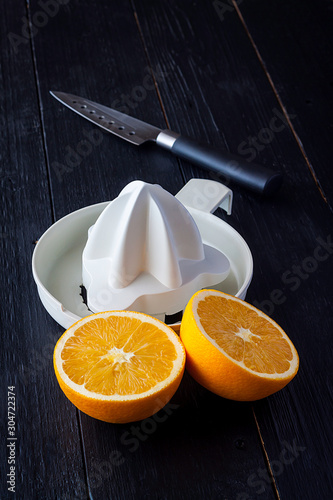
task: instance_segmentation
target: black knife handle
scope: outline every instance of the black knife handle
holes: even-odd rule
[[[234,182],[244,187],[266,195],[270,195],[276,192],[282,184],[282,174],[271,170],[263,166],[247,161],[243,158],[225,151],[216,150],[213,148],[199,143],[183,136],[179,136],[174,142],[170,150],[174,154],[179,157],[194,163],[203,168],[213,171],[222,176],[219,180],[225,184],[229,184],[229,181]]]

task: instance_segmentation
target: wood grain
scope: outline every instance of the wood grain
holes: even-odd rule
[[[85,131],[95,129],[55,102],[51,103],[47,91],[51,88],[68,90],[106,104],[129,107],[129,113],[165,128],[164,118],[155,89],[148,90],[145,98],[132,109],[134,89],[146,81],[148,61],[132,10],[128,5],[119,6],[113,16],[106,2],[92,12],[88,6],[72,2],[68,12],[59,13],[53,24],[35,42],[36,69],[40,85],[46,141],[50,170],[52,196],[57,218],[81,206],[114,197],[129,180],[137,178],[160,184],[171,192],[176,193],[184,182],[177,160],[162,152],[148,147],[140,150],[104,133],[103,139],[86,158],[60,181],[53,167],[55,158],[63,165],[67,150],[76,151]],[[244,461],[250,463],[253,468],[265,467],[250,407],[243,405],[228,406],[228,448],[235,458],[231,463],[223,445],[225,429],[219,427],[219,415],[224,413],[224,403],[210,394],[204,395],[206,402],[193,420],[193,408],[180,393],[180,403],[171,402],[180,410],[173,415],[162,414],[160,418],[168,417],[165,423],[156,426],[156,432],[149,434],[153,422],[143,422],[143,438],[132,437],[132,426],[109,426],[80,414],[89,493],[94,497],[133,498],[143,495],[143,478],[149,486],[148,497],[175,498],[179,495],[189,499],[205,493],[212,498],[224,494],[232,495],[234,480],[226,481],[219,477],[220,467],[228,469],[231,478],[236,470],[239,483],[245,488],[247,475],[243,475]],[[157,61],[152,67],[160,93],[174,72],[174,64],[161,64]],[[71,24],[70,39],[67,35],[72,18],[77,20],[77,38],[83,29],[86,41],[85,45],[72,45],[75,27]],[[213,460],[207,468],[202,459],[202,448],[210,447]],[[89,25],[99,26],[98,44],[94,43],[95,31],[89,31]],[[52,51],[53,38],[61,33],[56,51]],[[72,75],[64,89],[64,77],[67,73]],[[240,438],[245,445],[240,449],[235,444]],[[82,64],[73,71],[73,62],[78,60]],[[103,66],[103,73],[97,77],[95,70]],[[218,430],[219,438],[210,430],[214,427]],[[268,490],[264,498],[272,498],[272,492]],[[201,481],[192,481],[198,475],[203,477]],[[135,450],[134,439],[138,440],[139,447]],[[180,438],[182,443],[181,450],[177,450]],[[180,423],[177,419],[178,414],[182,415]],[[131,104],[126,104],[129,95]]]
[[[1,479],[1,498],[45,498],[45,491],[51,499],[55,490],[58,498],[68,499],[68,483],[85,481],[76,411],[68,403],[66,412],[59,411],[62,395],[54,390],[54,374],[52,364],[53,346],[61,331],[40,305],[31,270],[31,258],[35,243],[41,234],[53,221],[36,85],[30,39],[15,46],[8,36],[11,33],[21,36],[27,14],[25,1],[16,0],[7,5],[1,4],[0,20],[2,37],[1,48],[0,96],[1,122],[0,149],[1,153],[1,232],[0,243],[1,287],[1,400],[2,416]],[[6,482],[8,470],[7,439],[7,386],[15,386],[17,439],[15,449],[16,493],[8,492]]]
[[[331,393],[330,377],[331,369],[330,355],[327,350],[318,348],[318,335],[325,334],[325,346],[332,327],[332,316],[329,305],[332,301],[331,279],[332,273],[331,248],[327,248],[321,262],[314,257],[319,244],[331,241],[332,216],[319,191],[292,131],[281,117],[280,128],[265,145],[261,139],[265,137],[262,130],[276,128],[277,122],[271,119],[282,115],[283,111],[255,50],[247,44],[248,35],[235,9],[227,12],[223,21],[214,11],[183,1],[153,8],[146,2],[136,3],[137,12],[152,64],[162,57],[166,65],[171,58],[179,70],[162,97],[172,128],[187,115],[187,123],[180,123],[184,131],[199,138],[204,137],[216,146],[223,140],[231,151],[240,150],[239,145],[247,141],[260,146],[255,159],[284,169],[285,182],[280,194],[271,200],[264,200],[235,191],[234,214],[228,219],[246,239],[253,253],[255,270],[248,296],[249,301],[264,309],[286,329],[298,348],[301,360],[301,368],[297,378],[286,390],[254,406],[258,428],[279,495],[283,498],[313,498],[319,496],[328,499],[332,492],[331,479],[328,483],[327,466],[330,460],[323,441],[331,439],[328,416],[332,409],[330,398],[322,395]],[[248,470],[251,480],[246,489],[246,495],[259,495],[270,483],[269,477],[261,477],[257,470]],[[203,175],[202,171],[183,164],[185,177]],[[320,425],[311,432],[313,414]],[[319,470],[315,464],[321,462],[322,455],[326,466]],[[289,450],[290,463],[286,464],[282,460]],[[259,6],[254,12],[260,17]],[[163,24],[163,37],[159,36]]]
[[[0,230],[2,352],[1,407],[6,415],[7,385],[17,386],[17,498],[28,499],[202,499],[331,499],[333,494],[331,449],[332,379],[332,222],[331,203],[329,90],[331,43],[329,1],[293,3],[282,2],[195,2],[191,0],[109,2],[105,0],[48,2],[48,13],[38,0],[15,0],[0,6],[1,47],[0,86],[0,142],[2,225]],[[301,359],[300,372],[290,386],[279,393],[254,405],[223,400],[205,390],[186,375],[172,402],[155,417],[128,425],[110,425],[93,419],[77,411],[60,391],[53,372],[52,349],[63,329],[50,318],[39,301],[31,273],[31,257],[35,242],[52,222],[81,207],[114,198],[129,181],[136,179],[159,183],[174,195],[190,177],[216,178],[150,145],[137,148],[95,128],[52,98],[48,90],[68,91],[117,108],[162,128],[170,129],[283,171],[285,179],[282,190],[274,198],[265,199],[235,188],[233,213],[230,217],[218,209],[217,215],[230,223],[248,242],[254,257],[254,275],[247,299],[270,314],[284,328],[297,347]],[[6,449],[1,448],[1,478],[7,476]],[[0,498],[7,498],[7,487],[2,481]],[[293,119],[285,121],[286,110]],[[23,39],[8,36],[12,32]]]
[[[252,2],[243,2],[238,7],[247,29],[256,48],[278,98],[292,118],[290,122],[297,141],[316,183],[332,209],[333,178],[331,170],[333,119],[333,67],[332,63],[333,43],[331,34],[333,29],[333,9],[331,0],[321,0],[315,3],[298,1],[292,2],[266,2],[258,0]]]

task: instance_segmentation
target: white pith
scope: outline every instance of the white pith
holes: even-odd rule
[[[55,352],[55,362],[60,376],[66,385],[75,391],[89,398],[107,401],[131,401],[145,398],[158,392],[169,385],[175,379],[182,369],[185,361],[185,351],[175,332],[169,327],[160,321],[154,318],[141,313],[125,311],[113,311],[94,314],[80,320],[70,327],[59,340]],[[172,370],[169,376],[165,379],[157,384],[149,390],[140,394],[126,395],[122,395],[114,394],[109,396],[89,391],[83,385],[78,385],[70,379],[63,369],[63,362],[61,358],[61,353],[64,346],[68,339],[73,336],[77,328],[82,326],[87,322],[99,318],[107,318],[111,316],[125,316],[139,319],[148,323],[154,324],[158,328],[164,331],[172,342],[177,352],[177,357],[174,362]],[[113,347],[105,357],[108,356],[116,358],[116,362],[121,363],[129,362],[134,355],[133,353],[126,353],[121,349]]]
[[[101,359],[106,358],[112,359],[114,363],[118,363],[121,364],[130,361],[130,360],[134,355],[134,353],[128,352],[124,352],[123,348],[118,349],[120,348],[113,347],[113,348],[109,350],[107,354],[102,357]]]
[[[193,300],[192,309],[196,323],[204,337],[220,351],[228,359],[234,363],[237,364],[250,373],[254,374],[259,377],[267,379],[274,379],[274,380],[287,378],[294,373],[298,363],[298,355],[293,345],[280,326],[262,312],[247,302],[246,306],[255,311],[260,316],[270,321],[281,333],[283,337],[287,342],[292,352],[293,356],[292,360],[290,362],[290,368],[286,371],[282,373],[268,373],[258,372],[247,367],[243,361],[237,361],[226,353],[217,343],[217,342],[206,333],[204,328],[197,313],[198,303],[203,300],[208,296],[216,295],[217,296],[221,296],[221,292],[210,290],[202,290]],[[248,329],[240,328],[238,332],[235,335],[241,338],[245,341],[255,342],[254,337],[261,338]],[[244,303],[242,300],[230,295],[223,294],[223,297],[229,300]]]
[[[235,335],[241,338],[245,341],[253,341],[256,336],[259,340],[261,337],[253,333],[252,333],[250,329],[245,329],[242,327],[240,327],[238,332],[235,333]]]

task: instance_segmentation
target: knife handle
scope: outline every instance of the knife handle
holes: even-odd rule
[[[167,144],[157,140],[157,144],[167,148],[174,154],[179,157],[189,161],[203,168],[213,171],[222,176],[219,180],[226,185],[231,181],[256,192],[267,195],[271,195],[277,191],[281,185],[282,181],[282,174],[255,163],[249,162],[239,156],[225,151],[217,150],[210,146],[202,145],[195,141],[185,137],[176,135],[170,131],[163,131],[165,136],[169,135],[174,138]]]

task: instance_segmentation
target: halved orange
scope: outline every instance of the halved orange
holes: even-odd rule
[[[80,320],[66,330],[55,346],[54,355],[54,369],[61,388],[70,401],[78,408],[88,415],[107,422],[124,423],[144,419],[159,411],[171,398],[177,390],[183,375],[185,364],[185,350],[176,333],[162,322],[145,314],[129,311],[110,311],[91,315]]]
[[[299,360],[297,352],[291,341],[281,327],[268,316],[253,306],[233,296],[214,290],[201,290],[192,297],[185,310],[180,330],[180,337],[185,347],[187,358],[186,366],[192,377],[209,390],[219,395],[229,399],[241,401],[251,401],[263,398],[283,388],[296,375],[299,365]]]

